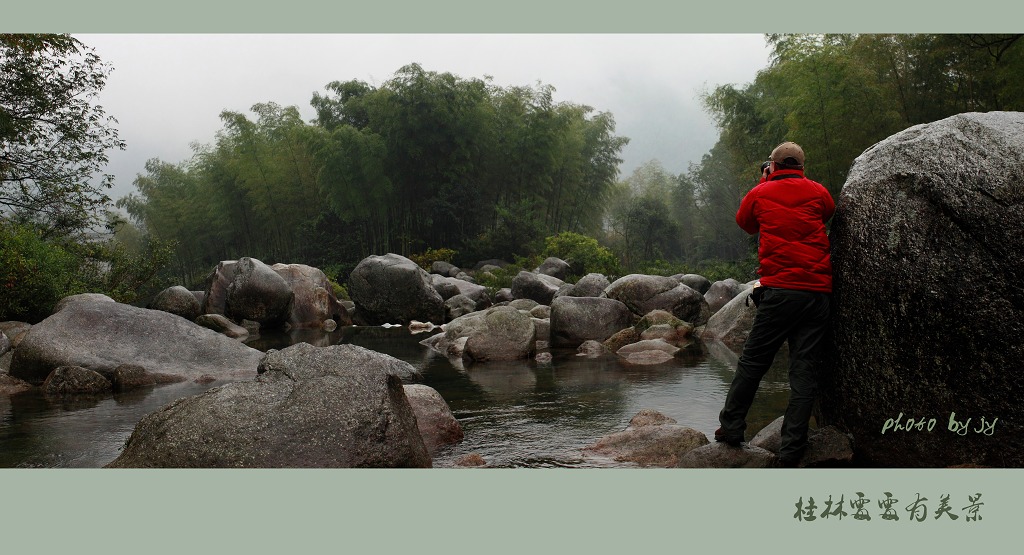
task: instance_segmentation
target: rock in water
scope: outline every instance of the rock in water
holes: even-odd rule
[[[145,417],[135,429],[121,454],[108,467],[251,467],[268,468],[291,467],[430,467],[432,462],[417,428],[417,421],[394,367],[408,363],[352,345],[317,347],[301,343],[285,349],[268,353],[260,365],[260,374],[255,381],[230,383],[196,396],[181,399]]]
[[[823,387],[821,407],[825,421],[853,434],[858,455],[869,464],[900,467],[942,467],[964,464],[1006,467],[1024,467],[1024,378],[1024,263],[1024,114],[1014,112],[966,113],[929,124],[914,126],[871,147],[856,159],[838,201],[830,236],[833,246],[836,360]],[[933,430],[895,430],[899,416],[901,425],[935,418]],[[948,428],[969,419],[971,424],[958,433]],[[889,418],[893,427],[882,434]]]
[[[355,303],[357,311],[365,320],[368,325],[381,325],[385,323],[409,324],[412,320],[442,322],[444,317],[444,301],[433,285],[429,274],[408,258],[391,253],[381,256],[370,256],[361,261],[351,273],[349,281],[349,293]]]
[[[34,384],[41,384],[53,369],[62,366],[80,366],[100,373],[107,377],[121,364],[138,364],[154,374],[192,379],[206,374],[222,379],[242,379],[254,377],[262,353],[218,333],[166,312],[140,308],[115,302],[107,297],[87,294],[68,297],[59,302],[61,310],[31,328],[15,351],[10,374]]]
[[[613,299],[596,297],[575,297],[565,296],[553,300],[550,310],[551,339],[554,345],[576,347],[587,340],[604,341],[619,331],[634,324],[633,315],[624,303]]]
[[[603,296],[621,301],[634,313],[641,316],[657,309],[665,310],[680,319],[698,327],[706,323],[711,313],[705,298],[695,290],[675,279],[670,277],[636,274],[630,274],[615,281],[604,291]]]
[[[342,325],[351,325],[351,321],[346,310],[341,306],[327,277],[322,270],[303,264],[278,264],[272,266],[273,270],[285,280],[294,295],[287,321],[292,328],[320,328],[326,320],[330,319]]]
[[[235,266],[233,279],[227,290],[224,315],[236,321],[247,320],[257,322],[263,327],[273,327],[284,323],[288,319],[294,295],[286,279],[262,262],[251,257],[242,257]]]
[[[435,453],[440,447],[457,443],[463,439],[464,434],[460,425],[440,393],[428,386],[420,384],[408,384],[404,386],[405,392],[416,418],[418,428],[428,452]]]

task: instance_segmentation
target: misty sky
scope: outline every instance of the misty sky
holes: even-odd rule
[[[555,100],[584,104],[615,115],[617,135],[631,138],[622,155],[621,178],[648,160],[657,159],[671,173],[681,173],[710,149],[717,138],[717,129],[700,104],[700,93],[723,83],[748,84],[769,61],[763,34],[660,35],[448,34],[245,35],[241,34],[126,34],[104,35],[79,34],[75,36],[115,68],[98,102],[117,120],[120,136],[127,144],[126,151],[111,151],[108,172],[116,176],[115,188],[107,193],[115,200],[135,190],[131,183],[149,157],[175,163],[191,158],[191,142],[210,144],[222,127],[219,115],[223,109],[248,113],[254,103],[269,102],[298,107],[306,122],[315,117],[309,102],[314,92],[323,92],[327,82],[357,79],[379,86],[404,65],[417,62],[428,71],[449,72],[466,79],[490,76],[498,86],[535,85],[538,81],[556,87]]]

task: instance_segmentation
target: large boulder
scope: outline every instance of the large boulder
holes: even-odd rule
[[[475,306],[474,310],[481,310],[491,306],[492,302],[487,292],[487,288],[483,286],[461,279],[432,275],[432,283],[445,300],[457,295],[463,295],[472,300]],[[452,290],[456,291],[454,295],[447,295],[441,291],[452,291]]]
[[[744,288],[744,284],[739,283],[736,279],[728,278],[725,280],[717,281],[712,284],[704,294],[704,297],[708,304],[709,308],[712,313],[716,313],[730,301],[740,294]]]
[[[602,438],[597,443],[584,449],[584,454],[601,456],[611,458],[618,462],[630,462],[642,467],[674,468],[687,452],[709,443],[708,439],[702,432],[677,424],[675,420],[654,411],[646,410],[635,415],[627,429]]]
[[[368,325],[381,325],[386,323],[407,324],[414,320],[438,323],[444,319],[444,301],[433,286],[430,275],[414,262],[400,255],[390,253],[385,255],[367,257],[359,263],[349,277],[349,293],[356,306],[356,310]]]
[[[271,267],[254,258],[244,257],[238,260],[234,268],[234,276],[228,288],[224,311],[225,316],[236,321],[247,320],[257,322],[263,327],[273,327],[283,324],[288,320],[294,295],[287,281]]]
[[[745,287],[711,316],[701,335],[702,339],[719,341],[735,351],[741,351],[751,330],[757,310],[753,302],[748,302],[748,295],[752,287]]]
[[[708,305],[703,296],[695,290],[670,277],[636,274],[630,274],[615,281],[604,291],[603,296],[621,301],[636,315],[642,316],[656,309],[662,309],[695,326],[699,326],[705,323],[710,315]]]
[[[677,279],[682,283],[692,288],[702,295],[706,293],[713,284],[705,277],[698,274],[680,274],[682,275],[672,276]]]
[[[872,146],[855,160],[839,197],[830,235],[833,247],[835,360],[822,387],[822,420],[853,434],[858,456],[867,464],[895,467],[944,467],[967,464],[1004,467],[1024,467],[1024,364],[1024,263],[1024,114],[1015,112],[962,114],[902,131]]]
[[[613,299],[596,297],[576,297],[564,296],[553,300],[550,309],[550,327],[552,345],[576,347],[588,340],[604,341],[622,329],[634,324],[634,316],[622,302]]]
[[[324,272],[317,268],[302,264],[282,264],[278,263],[271,268],[286,281],[294,296],[286,322],[293,328],[321,328],[326,320],[334,320],[336,325],[351,325],[351,320],[335,295],[333,287]]]
[[[234,380],[254,377],[262,353],[241,343],[169,313],[141,308],[115,302],[107,297],[91,295],[76,295],[60,301],[61,310],[31,328],[14,353],[10,374],[34,384],[41,384],[52,370],[62,366],[81,366],[107,376],[121,364],[136,364],[144,367],[151,373],[188,379],[209,375],[219,379]]]
[[[259,366],[260,374],[255,380],[224,385],[192,397],[181,399],[142,419],[131,434],[121,455],[107,466],[114,467],[263,467],[431,467],[431,461],[400,378],[391,369],[405,362],[349,344],[318,348],[301,342],[284,350],[269,352]]]
[[[405,393],[416,417],[418,428],[427,450],[433,455],[440,447],[457,443],[463,439],[464,434],[460,425],[440,393],[428,386],[420,384],[409,384],[404,386]]]
[[[162,291],[156,295],[148,307],[155,310],[160,310],[183,317],[188,320],[193,320],[201,314],[201,305],[194,294],[186,288],[180,285],[170,287]]]
[[[550,305],[555,295],[564,282],[557,278],[543,274],[521,271],[513,280],[511,290],[512,296],[516,299],[530,299],[535,301],[540,304]]]
[[[224,314],[228,291],[234,277],[235,267],[238,261],[232,260],[226,260],[219,263],[205,279],[205,285],[203,297],[201,304],[201,312],[205,314]]]
[[[578,280],[568,292],[568,296],[581,297],[599,297],[610,284],[607,277],[602,274],[596,273],[589,273]]]
[[[568,262],[556,257],[548,257],[533,271],[536,273],[551,276],[563,281],[566,280],[570,270],[570,266]]]
[[[510,306],[497,306],[460,317],[447,324],[443,336],[428,344],[437,351],[450,356],[465,357],[478,362],[504,360],[513,360],[529,358],[535,350],[536,330],[531,317]]]

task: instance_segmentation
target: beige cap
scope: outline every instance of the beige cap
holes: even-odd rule
[[[784,142],[777,146],[771,153],[770,159],[778,164],[784,164],[788,166],[794,166],[803,167],[805,160],[805,156],[801,147],[795,143],[791,142]]]

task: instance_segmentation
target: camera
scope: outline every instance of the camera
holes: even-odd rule
[[[771,161],[772,160],[770,160],[763,162],[760,168],[762,174],[770,167]]]

